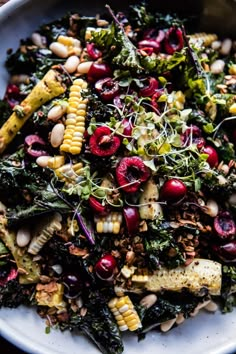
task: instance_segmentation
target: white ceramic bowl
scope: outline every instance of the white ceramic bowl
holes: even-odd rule
[[[170,354],[178,353],[187,354],[228,354],[236,351],[236,310],[232,313],[224,315],[220,313],[212,314],[203,312],[195,318],[186,321],[178,327],[165,334],[161,334],[156,331],[149,333],[144,341],[138,342],[135,336],[124,336],[125,348],[124,354],[141,354],[145,352],[149,353]],[[61,16],[68,10],[76,10],[84,14],[97,14],[106,2],[100,1],[85,1],[81,2],[68,0],[12,0],[0,9],[0,73],[0,96],[4,93],[7,78],[7,74],[4,68],[5,53],[8,48],[17,48],[20,39],[28,36],[41,24]],[[67,332],[62,333],[53,329],[50,334],[45,334],[45,323],[38,316],[34,310],[21,307],[17,309],[0,309],[0,334],[20,348],[31,354],[52,354],[67,353],[74,354],[81,353],[94,354],[99,352],[94,345],[81,335]],[[116,1],[112,0],[108,2],[112,5]]]

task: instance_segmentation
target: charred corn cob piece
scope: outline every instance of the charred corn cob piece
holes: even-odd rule
[[[76,182],[76,181],[79,175],[80,176],[83,169],[83,164],[80,162],[73,165],[73,164],[68,163],[55,170],[55,172],[58,178],[62,181],[70,183]]]
[[[221,290],[222,274],[221,264],[217,262],[211,260],[203,259],[195,259],[190,265],[186,266],[181,266],[174,269],[170,269],[163,268],[155,272],[155,274],[151,275],[145,285],[146,289],[153,292],[159,292],[165,290],[178,292],[184,289],[188,289],[190,292],[198,294],[204,288],[208,290],[209,294],[214,295],[220,295]]]
[[[8,145],[14,138],[18,132],[35,111],[45,103],[60,95],[65,92],[66,87],[62,82],[61,78],[58,72],[54,70],[49,70],[43,78],[32,90],[28,96],[15,108],[15,110],[9,118],[3,125],[0,130],[0,153],[2,153]]]
[[[40,277],[40,267],[38,263],[34,261],[32,256],[27,253],[27,247],[21,247],[17,246],[16,241],[16,233],[12,230],[8,230],[7,225],[7,219],[1,216],[0,221],[0,238],[8,249],[9,249],[16,263],[19,274],[19,280],[20,284],[24,284],[37,283]]]
[[[188,36],[191,41],[191,42],[200,41],[202,42],[204,46],[208,47],[209,46],[215,41],[219,38],[218,37],[216,34],[210,34],[202,32],[203,33],[196,33],[189,36]]]
[[[49,158],[47,163],[47,167],[53,169],[57,169],[64,165],[65,163],[65,157],[61,155],[56,155],[58,156],[54,156]]]
[[[28,248],[28,253],[35,255],[39,253],[39,252],[49,239],[53,236],[56,231],[61,231],[60,214],[56,213],[51,217],[50,218],[46,217],[41,221],[40,225],[37,225],[34,236],[31,241]]]
[[[75,79],[70,89],[69,97],[68,102],[66,122],[65,123],[66,127],[65,131],[62,145],[60,147],[61,151],[70,153],[74,155],[79,154],[81,151],[83,139],[83,135],[85,130],[85,121],[87,100],[81,97],[82,91],[86,89],[87,85],[86,81],[79,79]]]
[[[100,216],[96,215],[94,219],[94,220],[96,224],[96,231],[99,233],[108,233],[119,234],[122,221],[122,213],[118,212],[112,212],[109,214],[104,216]]]
[[[137,330],[137,329],[142,327],[140,319],[129,296],[124,296],[120,297],[116,297],[110,300],[108,304],[108,306],[113,314],[117,322],[120,331],[127,331],[125,330],[133,331]]]

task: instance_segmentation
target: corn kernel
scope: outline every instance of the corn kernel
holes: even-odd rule
[[[233,103],[229,108],[229,112],[232,114],[236,114],[236,103]]]

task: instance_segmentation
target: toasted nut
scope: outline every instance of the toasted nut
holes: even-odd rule
[[[17,232],[16,238],[16,242],[19,247],[24,247],[29,244],[29,243],[31,239],[31,235],[30,231],[28,227],[21,227]]]
[[[50,141],[51,145],[55,148],[60,146],[62,144],[64,136],[65,128],[64,124],[60,123],[57,123],[53,128],[51,132]]]
[[[147,308],[149,308],[155,304],[157,300],[157,296],[154,294],[150,294],[148,295],[147,295],[141,299],[140,304],[141,305]]]

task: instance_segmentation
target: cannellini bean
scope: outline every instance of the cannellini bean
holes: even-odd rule
[[[86,61],[88,62],[83,62],[79,64],[77,68],[77,72],[81,74],[85,74],[88,73],[88,72],[90,68],[93,63],[92,61]]]
[[[60,123],[57,123],[53,128],[51,132],[50,141],[51,145],[56,148],[57,147],[58,147],[62,144],[65,130],[65,128],[64,124]]]
[[[154,294],[150,294],[146,296],[141,299],[140,304],[141,305],[147,308],[149,308],[154,305],[157,300],[157,296]]]
[[[45,46],[45,45],[44,41],[42,37],[39,33],[35,32],[31,35],[31,39],[34,44],[38,47],[40,48],[44,48]]]
[[[199,303],[196,307],[192,313],[190,313],[190,315],[191,317],[195,317],[198,313],[200,309],[205,308],[205,306],[207,306],[211,300],[207,300],[202,303]]]
[[[48,120],[56,121],[60,119],[66,112],[67,108],[67,104],[58,104],[54,106],[49,110],[47,117]]]
[[[219,59],[216,60],[211,64],[210,69],[212,73],[217,74],[222,73],[224,69],[225,65],[225,62],[223,60]]]
[[[211,301],[203,308],[210,312],[216,312],[218,309],[218,305],[213,301]]]
[[[47,167],[49,159],[52,157],[50,156],[41,156],[36,159],[36,163],[41,167],[43,168]]]
[[[231,195],[228,200],[229,204],[235,206],[236,204],[236,193],[235,193],[231,194]]]
[[[229,55],[230,52],[232,48],[232,44],[233,44],[231,39],[227,38],[223,40],[220,50],[220,53],[223,55]]]
[[[64,45],[58,42],[52,42],[49,47],[50,50],[57,56],[61,58],[67,58],[69,54],[68,51],[67,47]]]
[[[226,178],[224,176],[220,175],[218,176],[217,177],[219,185],[225,185],[227,182]]]
[[[10,81],[13,85],[14,84],[29,83],[30,80],[29,75],[24,74],[20,74],[18,75],[12,75],[10,79]]]
[[[73,55],[69,57],[66,61],[64,65],[64,69],[65,68],[67,72],[71,74],[75,72],[78,66],[80,61],[79,60],[78,56],[74,55]]]
[[[16,238],[16,242],[19,247],[24,247],[28,245],[31,239],[31,235],[30,231],[28,227],[21,227],[17,232]]]
[[[170,330],[175,323],[176,322],[176,318],[169,320],[162,323],[161,322],[160,329],[162,332],[166,332]]]
[[[181,313],[179,314],[178,315],[176,320],[176,324],[180,324],[184,322],[185,320],[185,318],[183,314]]]
[[[216,201],[212,199],[209,199],[207,202],[205,207],[204,208],[205,213],[212,217],[216,217],[219,211],[219,207]]]
[[[211,47],[212,49],[217,51],[218,50],[220,49],[222,42],[220,41],[213,41],[211,45]]]

